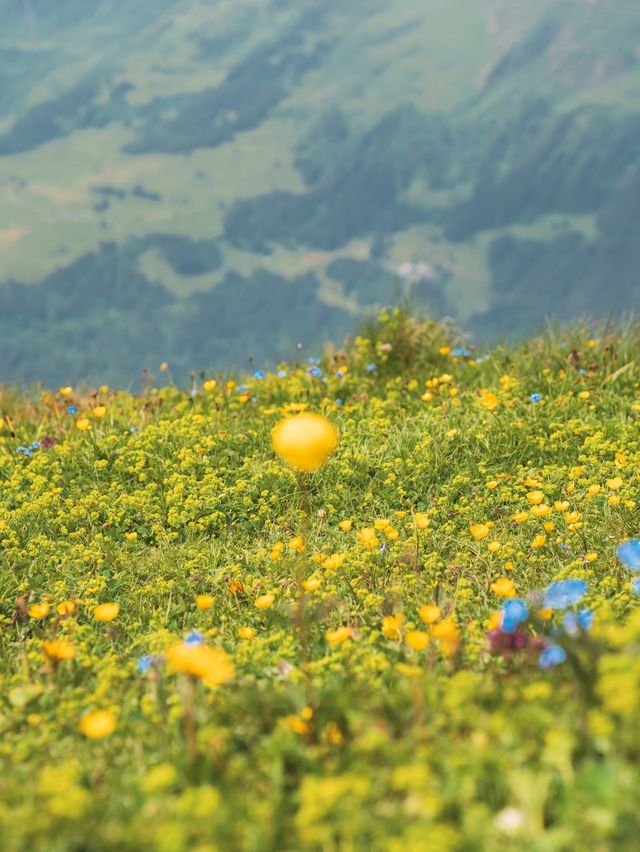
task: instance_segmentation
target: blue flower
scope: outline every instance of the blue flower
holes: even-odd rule
[[[345,374],[344,373],[343,371],[338,370],[335,375],[339,378],[343,378]]]
[[[501,632],[511,634],[515,632],[519,624],[528,618],[528,608],[526,603],[520,598],[513,598],[506,601],[502,608],[502,615]]]
[[[574,638],[579,635],[580,630],[588,630],[592,627],[594,620],[594,615],[592,611],[588,610],[580,610],[577,613],[571,610],[565,612],[563,616],[563,625],[565,630],[568,635]]]
[[[19,446],[16,448],[16,452],[23,455],[30,457],[34,454],[30,448],[23,446]]]
[[[539,659],[539,667],[542,669],[548,669],[560,664],[566,660],[566,653],[564,649],[557,645],[550,645],[541,652]]]
[[[248,390],[248,386],[244,385],[239,385],[236,389],[237,394],[242,394]]]
[[[66,413],[73,415],[77,414],[78,410],[76,406],[71,406],[66,409]]]
[[[282,379],[286,377],[287,375],[286,371],[284,370],[279,370],[277,374],[278,376],[278,378]]]
[[[184,643],[188,645],[198,645],[203,644],[204,640],[204,636],[199,631],[193,630],[184,638]]]
[[[336,403],[337,406],[342,406],[343,404],[343,400],[341,399],[336,399],[335,403]]]
[[[323,374],[321,369],[316,366],[312,366],[314,367],[310,367],[307,371],[308,374],[316,378],[320,378]]]
[[[632,592],[637,595],[640,595],[640,578],[636,578],[638,579],[635,579],[632,585]]]
[[[479,356],[475,359],[477,364],[480,364],[486,361],[490,358],[490,354],[486,354]]]
[[[471,351],[465,348],[455,348],[450,352],[451,357],[468,357],[472,355]]]
[[[594,613],[590,610],[580,610],[578,613],[578,623],[582,630],[586,630],[590,629],[594,622],[595,618]]]
[[[367,365],[367,372],[371,373],[376,371],[377,367],[375,363],[371,363]]]
[[[266,376],[264,370],[260,369],[258,370],[257,370],[253,373],[253,377],[257,379],[262,379]]]
[[[552,583],[546,589],[543,607],[547,609],[565,609],[578,603],[583,598],[587,591],[588,585],[586,581],[580,579],[572,578],[571,579],[563,580]]]
[[[30,445],[30,448],[32,451],[40,448],[40,444],[37,440]]]
[[[617,547],[616,552],[617,557],[625,566],[628,570],[633,572],[640,571],[640,539],[633,539],[622,543]]]
[[[140,674],[144,674],[148,672],[151,668],[155,659],[150,655],[143,655],[138,659],[137,664],[137,672]]]
[[[542,398],[542,394],[537,392],[536,393],[532,393],[530,396],[530,401],[534,403],[538,403],[540,402]]]

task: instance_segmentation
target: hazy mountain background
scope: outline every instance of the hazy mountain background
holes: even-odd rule
[[[249,353],[257,364],[292,354],[298,339],[310,347],[329,337],[338,340],[366,313],[411,289],[416,302],[439,315],[450,315],[478,339],[528,332],[545,317],[600,316],[640,308],[640,4],[637,0],[155,0],[0,0],[0,380],[76,381],[82,377],[124,384],[166,359],[179,371],[244,364]]]

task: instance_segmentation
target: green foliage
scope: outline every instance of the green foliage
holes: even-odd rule
[[[508,852],[589,849],[635,850],[639,827],[640,609],[631,574],[615,558],[616,545],[637,533],[640,328],[573,328],[491,351],[486,359],[456,351],[450,328],[395,309],[370,322],[353,346],[327,352],[314,376],[306,362],[264,375],[201,377],[183,391],[163,372],[134,394],[100,388],[0,390],[0,833],[4,850],[106,850],[427,850]],[[321,470],[300,478],[274,455],[269,436],[278,419],[302,408],[321,413],[339,428],[340,444]],[[233,676],[215,688],[169,662],[171,649],[192,631],[232,661]],[[589,586],[581,607],[594,613],[593,627],[574,631],[561,611],[544,612],[543,591],[551,580],[581,577]],[[497,580],[510,580],[531,614],[513,644],[499,628]],[[112,714],[115,727],[99,740],[82,733],[81,723],[94,710]],[[96,278],[124,259],[107,246],[100,257],[84,260],[87,280]],[[567,648],[567,661],[546,671],[539,667],[539,651],[551,641]],[[116,603],[112,621],[101,621],[95,607]],[[257,606],[263,595],[273,595],[271,606]]]

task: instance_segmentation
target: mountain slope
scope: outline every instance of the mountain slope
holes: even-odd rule
[[[631,0],[567,0],[524,4],[495,0],[415,0],[307,2],[170,0],[136,7],[107,1],[66,2],[0,0],[0,281],[0,377],[6,380],[42,378],[52,382],[88,377],[103,353],[94,340],[114,334],[106,315],[118,316],[118,339],[133,357],[110,356],[110,381],[130,382],[133,370],[153,365],[161,353],[179,369],[236,365],[249,349],[259,362],[290,351],[300,338],[313,346],[328,320],[337,339],[367,311],[410,288],[425,307],[447,313],[480,338],[529,329],[546,316],[596,315],[639,307],[634,188],[639,185],[640,8]],[[276,281],[285,281],[307,301],[303,325],[288,311]],[[87,268],[116,264],[100,286],[111,311],[97,306]],[[153,332],[143,333],[127,307],[132,291]],[[181,331],[199,292],[198,335]],[[65,287],[85,297],[65,301]],[[73,346],[61,331],[73,327]]]

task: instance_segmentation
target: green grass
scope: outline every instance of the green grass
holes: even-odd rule
[[[170,371],[151,376],[141,394],[83,388],[53,391],[0,389],[0,413],[11,419],[0,428],[0,835],[5,850],[212,849],[269,850],[512,850],[635,849],[639,823],[638,730],[640,613],[630,574],[615,557],[616,544],[637,534],[640,333],[637,328],[573,328],[490,352],[486,360],[452,354],[449,330],[396,312],[381,315],[346,351],[328,350],[321,364],[327,382],[308,376],[306,363],[286,367],[286,376],[237,377],[248,389],[197,378],[194,395],[173,385]],[[322,413],[339,429],[339,446],[320,471],[297,475],[271,450],[270,429],[300,407]],[[193,629],[231,661],[235,674],[215,689],[163,662],[165,653]],[[582,578],[589,588],[579,607],[595,614],[592,628],[568,634],[560,611],[545,613],[541,594],[551,581]],[[528,604],[529,618],[518,629],[520,648],[500,629],[500,579]],[[113,714],[116,730],[99,740],[82,735],[81,719],[95,709]],[[539,654],[551,642],[564,647],[568,660],[549,670],[539,668]],[[43,650],[53,638],[71,644],[74,658],[56,661]],[[114,621],[97,621],[94,608],[108,602],[121,607]],[[27,456],[17,450],[47,436],[56,442]],[[197,595],[211,595],[212,606],[199,609]],[[304,554],[290,548],[298,535],[306,542]],[[260,609],[255,602],[272,593],[273,605]],[[431,621],[423,606],[439,607]]]

